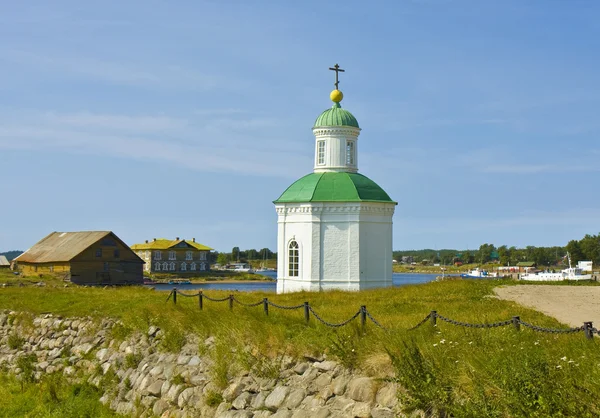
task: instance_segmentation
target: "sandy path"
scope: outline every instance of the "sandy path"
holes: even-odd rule
[[[538,285],[519,285],[495,288],[494,292],[501,299],[514,301],[524,306],[535,309],[573,327],[581,326],[586,321],[593,321],[595,327],[600,327],[600,287],[592,286],[560,286]]]

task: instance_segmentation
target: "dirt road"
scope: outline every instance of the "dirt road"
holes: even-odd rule
[[[600,327],[600,286],[561,286],[539,285],[518,285],[514,286],[501,287],[494,289],[497,296],[501,299],[514,301],[524,306],[535,309],[573,327],[580,326],[586,321],[593,321],[595,327]]]

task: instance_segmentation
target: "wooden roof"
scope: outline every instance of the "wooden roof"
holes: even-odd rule
[[[32,247],[19,256],[14,259],[19,262],[46,263],[44,262],[64,262],[69,261],[95,243],[108,235],[111,235],[120,241],[111,231],[81,231],[79,232],[53,232],[41,240]]]

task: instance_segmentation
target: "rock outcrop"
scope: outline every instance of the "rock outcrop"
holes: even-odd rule
[[[229,377],[223,388],[214,383],[214,358],[207,354],[216,342],[214,336],[200,342],[197,336],[188,335],[180,352],[172,353],[161,351],[163,332],[155,326],[151,326],[146,333],[137,332],[121,341],[113,329],[123,326],[113,319],[95,320],[91,318],[66,318],[50,315],[33,317],[9,311],[0,311],[0,367],[20,377],[28,371],[18,367],[19,359],[30,358],[32,379],[40,379],[44,374],[61,373],[71,381],[86,381],[104,390],[101,401],[121,415],[147,417],[270,417],[274,418],[365,417],[385,418],[401,416],[397,399],[398,389],[394,383],[381,381],[349,371],[334,361],[326,360],[282,358],[277,364],[278,369],[268,375],[253,370],[240,372],[235,376]]]

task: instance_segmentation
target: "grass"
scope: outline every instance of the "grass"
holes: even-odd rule
[[[118,415],[98,401],[101,395],[100,391],[89,384],[70,384],[66,382],[58,375],[45,376],[40,382],[19,382],[16,378],[5,373],[0,373],[0,417],[4,418],[25,417],[88,418],[94,418],[117,417]]]
[[[298,305],[307,300],[320,316],[331,322],[340,322],[355,314],[362,305],[391,332],[383,332],[369,322],[363,331],[358,321],[339,329],[327,328],[311,317],[310,324],[305,325],[302,310],[282,310],[271,307],[267,318],[261,307],[247,308],[237,305],[230,311],[227,302],[217,303],[204,300],[204,311],[199,311],[197,298],[178,298],[177,306],[165,301],[167,294],[142,288],[17,288],[0,288],[0,307],[35,313],[50,312],[67,316],[117,317],[124,323],[118,335],[155,324],[163,330],[165,337],[164,350],[176,350],[182,346],[185,333],[197,333],[202,341],[209,336],[215,336],[215,345],[206,352],[215,359],[214,381],[221,385],[242,369],[255,369],[271,375],[282,353],[300,357],[304,355],[317,357],[324,353],[349,367],[359,367],[378,378],[397,379],[405,389],[403,403],[407,410],[420,409],[458,416],[596,416],[600,414],[600,352],[597,341],[587,341],[581,333],[573,335],[540,334],[526,329],[517,332],[511,327],[480,329],[458,327],[439,321],[435,328],[429,322],[413,332],[407,330],[434,310],[447,317],[470,323],[492,323],[519,315],[523,321],[546,327],[563,328],[559,322],[538,312],[513,303],[490,297],[495,286],[515,283],[501,280],[451,280],[404,287],[354,292],[337,291],[275,295],[271,293],[236,293],[236,297],[247,304],[267,297],[279,305]],[[210,291],[210,297],[223,297],[230,292]]]

